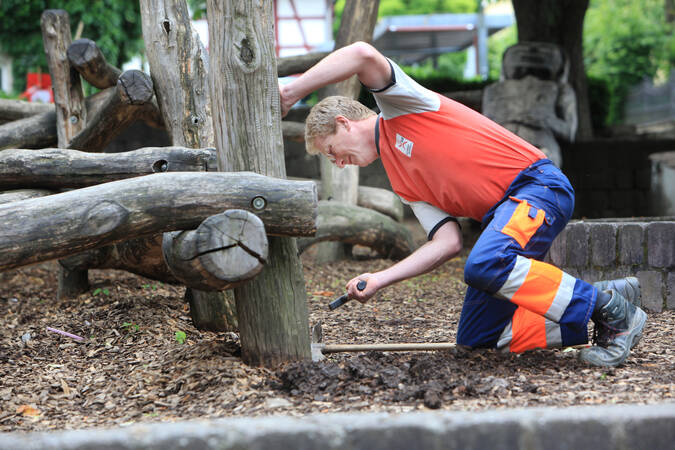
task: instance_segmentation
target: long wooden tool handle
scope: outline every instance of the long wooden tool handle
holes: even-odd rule
[[[457,347],[455,343],[395,343],[393,344],[344,344],[326,345],[322,349],[322,353],[352,352],[375,351],[393,351],[438,350],[445,350]]]

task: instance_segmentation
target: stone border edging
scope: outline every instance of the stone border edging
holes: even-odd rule
[[[95,429],[46,433],[0,433],[0,449],[114,450],[229,449],[354,449],[479,449],[520,448],[549,450],[577,448],[590,448],[597,450],[628,448],[670,449],[675,441],[675,403],[652,405],[624,405],[582,406],[563,408],[538,408],[481,412],[419,412],[395,415],[386,413],[332,414],[300,417],[273,416],[257,418],[235,418],[171,423],[139,424],[117,429]]]
[[[642,293],[642,306],[651,311],[660,312],[664,309],[675,309],[675,220],[668,218],[641,219],[611,219],[570,222],[554,241],[546,259],[573,276],[592,282],[629,276],[636,276],[640,281]]]

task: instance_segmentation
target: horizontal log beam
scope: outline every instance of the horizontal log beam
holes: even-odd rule
[[[71,66],[77,70],[84,79],[97,88],[102,89],[108,88],[116,85],[118,79],[122,72],[121,70],[109,64],[95,42],[89,39],[83,38],[72,42],[67,50],[67,56]]]
[[[320,201],[318,206],[317,229],[315,237],[311,238],[301,238],[297,240],[299,251],[302,252],[310,246],[321,241],[338,241],[349,244],[366,246],[375,250],[383,257],[397,260],[406,257],[414,250],[415,246],[411,233],[406,227],[385,215],[369,209],[334,201]]]
[[[403,221],[404,213],[404,209],[403,204],[398,196],[394,193],[386,189],[359,185],[357,196],[357,205],[362,207],[371,209],[386,215],[399,222]],[[318,180],[302,178],[290,178],[295,180],[310,181],[316,183],[318,195],[320,200],[326,200],[323,195],[322,182]]]
[[[60,259],[59,263],[68,271],[85,271],[89,269],[109,269],[124,270],[144,277],[163,282],[173,284],[179,283],[165,263],[161,249],[163,233],[148,237],[137,238],[107,246],[93,249]]]
[[[305,127],[304,123],[299,122],[287,121],[282,121],[282,129],[283,139],[292,141],[297,142],[305,142]]]
[[[0,123],[9,122],[33,116],[47,112],[54,111],[54,105],[50,104],[35,102],[30,102],[22,100],[0,99]]]
[[[49,148],[40,150],[10,149],[0,152],[0,189],[33,188],[42,188],[55,189],[87,187],[113,181],[161,172],[198,172],[211,170],[215,171],[217,163],[215,149],[192,149],[180,147],[148,147],[137,150],[117,153],[91,153],[74,150]]]
[[[316,188],[313,183],[279,179],[248,172],[226,173],[183,173],[161,173],[118,181],[53,195],[0,205],[0,271],[70,255],[90,249],[161,232],[196,228],[205,219],[228,209],[244,209],[254,213],[263,221],[268,235],[309,236],[315,234],[317,201]]]
[[[53,147],[57,145],[56,114],[54,105],[50,105],[50,110],[33,116],[0,125],[0,150],[11,148],[38,148]],[[92,95],[86,99],[86,110],[92,112],[97,111],[113,92],[115,88],[110,88]]]
[[[268,242],[263,222],[252,213],[242,210],[229,210],[222,213],[209,217],[195,230],[164,233],[162,249],[166,263],[174,276],[188,287],[204,291],[217,291],[234,288],[256,276],[262,269],[268,258]]]
[[[277,70],[279,78],[304,72],[313,66],[330,53],[328,52],[313,52],[308,54],[290,56],[288,57],[282,57],[277,59]]]

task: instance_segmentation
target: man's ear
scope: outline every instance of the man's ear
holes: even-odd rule
[[[347,131],[349,131],[351,126],[350,120],[344,116],[342,115],[337,115],[335,118],[336,128],[337,130],[337,126],[340,125],[345,127]]]

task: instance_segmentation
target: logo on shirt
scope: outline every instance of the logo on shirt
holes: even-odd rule
[[[397,150],[398,150],[408,157],[411,157],[412,150],[414,143],[398,134],[396,134],[396,142],[395,146]]]

